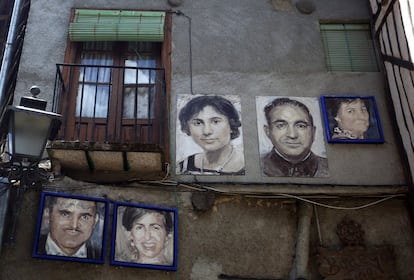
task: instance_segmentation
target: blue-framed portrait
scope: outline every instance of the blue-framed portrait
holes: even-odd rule
[[[112,235],[111,260],[111,264],[114,265],[163,270],[177,270],[177,240],[178,235],[177,228],[178,221],[177,209],[122,202],[114,202],[114,217]]]
[[[35,238],[32,255],[32,257],[59,260],[94,263],[101,264],[105,262],[106,235],[109,206],[109,202],[105,199],[85,196],[52,192],[42,192]]]
[[[376,103],[374,96],[366,96],[322,95],[320,99],[324,117],[325,128],[328,142],[331,143],[384,143],[384,138],[381,123]]]

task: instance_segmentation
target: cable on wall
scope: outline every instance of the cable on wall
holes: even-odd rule
[[[191,17],[190,17],[182,12],[181,10],[177,10],[170,12],[178,16],[183,16],[187,19],[189,24],[188,26],[189,44],[189,62],[190,80],[190,91],[192,95],[194,95],[193,90],[193,78],[192,55],[192,38],[191,21]]]
[[[346,207],[334,206],[322,203],[305,198],[300,196],[282,193],[271,194],[265,195],[267,194],[252,194],[239,192],[238,195],[242,194],[247,197],[264,198],[278,198],[283,197],[290,198],[302,201],[318,206],[331,209],[340,210],[359,210],[365,208],[370,207],[375,205],[397,197],[405,197],[405,195],[403,194],[386,195],[383,197],[373,202],[353,207]],[[205,189],[216,192],[222,194],[227,194],[237,195],[237,192],[229,192],[215,189],[211,187],[203,186]],[[181,186],[186,186],[185,184]]]
[[[159,191],[172,192],[176,195],[180,192],[184,192],[186,191],[181,191],[177,188],[183,188],[193,192],[199,191],[200,192],[210,191],[221,195],[234,196],[241,196],[251,198],[276,199],[287,198],[301,201],[312,204],[312,205],[336,210],[360,210],[366,208],[371,207],[395,198],[401,198],[406,197],[406,193],[388,194],[381,194],[364,197],[360,195],[348,195],[345,197],[356,198],[375,198],[376,200],[372,202],[352,207],[335,206],[313,200],[316,199],[337,199],[345,196],[342,196],[337,194],[333,195],[325,194],[327,195],[316,195],[311,199],[298,195],[276,192],[255,192],[233,191],[222,190],[212,187],[206,185],[181,183],[171,180],[164,180],[165,178],[161,181],[151,181],[129,180],[127,184],[119,184],[124,187],[155,189]],[[97,186],[82,186],[81,188],[77,187],[59,187],[59,190],[64,190],[69,191],[73,189],[84,189],[93,188]],[[173,187],[173,189],[167,188],[160,189],[159,185],[166,187]],[[43,186],[47,189],[55,188],[52,186]],[[176,204],[178,204],[178,197],[176,197]]]
[[[319,244],[322,244],[322,236],[319,217],[318,211],[316,205],[313,205],[314,212],[316,224],[318,236]]]

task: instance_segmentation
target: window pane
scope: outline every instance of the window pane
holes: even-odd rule
[[[153,105],[154,86],[156,79],[156,70],[151,70],[156,67],[156,60],[152,55],[139,54],[136,50],[137,56],[128,56],[125,62],[125,67],[144,68],[153,68],[151,69],[135,69],[129,68],[125,69],[124,81],[125,85],[123,107],[123,118],[126,119],[135,119],[133,118],[142,119],[153,118],[154,104]]]
[[[79,74],[79,82],[76,109],[76,116],[106,118],[108,114],[108,103],[111,90],[112,76],[112,68],[103,66],[112,66],[114,62],[112,55],[108,52],[113,49],[113,42],[89,42],[83,44],[83,51],[81,57],[81,65],[88,65],[88,67],[81,67]]]
[[[159,43],[149,42],[128,42],[128,52],[139,53],[144,53],[142,52],[148,53],[152,53],[154,50],[156,45],[160,44]]]
[[[76,116],[89,117],[93,117],[106,118],[108,113],[108,106],[109,98],[111,87],[107,85],[80,85],[78,89],[76,112]]]
[[[123,119],[134,119],[136,118],[141,119],[154,118],[154,86],[149,87],[145,87],[125,88],[124,92],[123,113]]]
[[[135,69],[127,68],[125,71],[124,84],[152,84],[155,82],[156,74],[155,70],[145,69]],[[142,57],[138,59],[134,59],[128,58],[125,62],[125,66],[127,67],[152,68],[156,68],[156,63],[155,59],[148,57]]]
[[[96,67],[82,67],[80,71],[79,80],[81,82],[98,82],[102,83],[104,82],[109,83],[111,78],[111,68],[103,67],[99,66],[113,66],[113,60],[111,56],[106,54],[85,53],[82,57],[81,64],[86,65],[96,65]]]
[[[112,51],[114,47],[114,42],[108,41],[93,41],[89,42],[83,42],[82,47],[83,51]]]

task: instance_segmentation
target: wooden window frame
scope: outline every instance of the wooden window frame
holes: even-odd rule
[[[167,161],[169,157],[169,132],[168,128],[169,118],[170,93],[171,85],[171,32],[172,18],[171,13],[166,12],[165,23],[164,40],[160,43],[161,47],[159,67],[164,69],[165,87],[166,99],[164,103],[165,104],[163,120],[156,120],[163,124],[164,124],[163,131],[163,140],[160,144],[162,149],[165,151],[164,156]],[[68,64],[80,61],[80,53],[82,42],[71,42],[68,37],[67,42],[67,46],[64,58],[64,63]],[[75,112],[75,108],[70,106],[76,106],[76,100],[72,100],[68,102],[68,96],[64,96],[60,99],[66,100],[60,104],[60,111],[65,113],[71,112]],[[69,83],[73,83],[73,81],[69,81],[70,77],[68,71],[63,71],[63,79]],[[73,128],[63,127],[62,129],[75,129]],[[72,18],[74,15],[74,7],[72,10]],[[122,115],[118,117],[122,119]]]

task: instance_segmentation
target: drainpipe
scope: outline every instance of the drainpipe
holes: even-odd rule
[[[6,94],[7,88],[7,80],[9,72],[9,69],[11,65],[13,57],[13,49],[16,41],[17,33],[17,29],[19,21],[20,13],[22,6],[24,0],[15,0],[11,17],[8,34],[6,43],[2,62],[0,72],[0,106],[1,110],[0,120],[3,118],[5,106],[6,106],[7,98]]]
[[[13,53],[17,36],[17,29],[19,21],[20,13],[22,8],[22,4],[24,0],[15,0],[14,4],[7,37],[0,72],[0,122],[3,122],[3,117],[5,113],[8,100],[6,95],[9,72],[12,62],[13,57]],[[5,222],[7,211],[9,194],[10,190],[9,187],[8,180],[4,178],[0,178],[0,241],[3,240],[3,235]],[[0,252],[2,248],[2,242],[0,242]]]
[[[3,235],[5,231],[4,224],[4,223],[6,216],[10,190],[9,192],[9,186],[7,178],[1,178],[0,181],[0,241],[4,240],[3,239]],[[2,242],[0,242],[0,252],[1,254],[2,246]]]
[[[291,270],[289,280],[304,280],[309,279],[309,272],[308,267],[310,247],[310,236],[311,220],[313,215],[312,206],[311,204],[304,202],[298,202],[298,218],[297,235],[295,255],[295,259]]]

